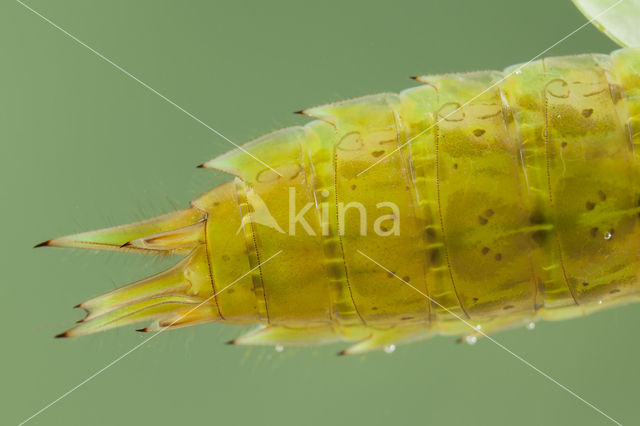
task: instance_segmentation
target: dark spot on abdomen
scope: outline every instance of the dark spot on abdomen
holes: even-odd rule
[[[539,210],[535,210],[530,214],[529,218],[529,222],[532,224],[541,224],[545,223],[545,218],[543,213]]]
[[[441,260],[440,251],[436,249],[432,249],[430,255],[430,264],[433,266],[439,266],[441,262]]]
[[[541,246],[543,245],[547,237],[547,232],[540,230],[531,233],[531,237],[534,241],[537,244]]]

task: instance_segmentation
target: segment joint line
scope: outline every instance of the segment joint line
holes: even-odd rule
[[[382,157],[356,175],[359,176],[397,152],[414,140],[426,133],[441,122],[459,111],[463,108],[489,91],[504,81],[512,75],[520,72],[525,67],[555,47],[574,35],[600,17],[619,5],[626,0],[618,0],[618,1],[577,28],[553,44],[542,51],[525,63],[518,66],[512,71],[491,85],[481,92],[470,99],[454,110],[438,120],[435,123],[423,130],[395,149]]]
[[[395,273],[367,255],[358,249],[357,252],[364,257],[420,294],[436,305],[444,310],[469,327],[473,332],[481,335],[496,345],[533,370],[591,408],[615,424],[621,426],[621,423],[610,416],[591,403],[586,400],[564,385],[519,355],[515,353],[477,327],[474,326],[466,320],[442,305],[438,302],[414,286],[395,274]]]

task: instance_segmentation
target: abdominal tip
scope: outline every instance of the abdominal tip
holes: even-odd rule
[[[42,247],[47,246],[49,246],[51,242],[51,240],[46,240],[48,241],[45,241],[34,246],[34,248]]]

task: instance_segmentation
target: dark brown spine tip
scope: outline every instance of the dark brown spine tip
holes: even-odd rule
[[[348,353],[346,349],[344,350],[343,350],[337,353],[338,356],[343,356],[348,355]]]
[[[417,81],[419,77],[417,76],[412,76],[408,77],[412,80],[413,80]]]
[[[34,248],[49,246],[51,241],[52,240],[48,240],[46,241],[45,241],[34,246]]]
[[[147,332],[148,330],[146,326],[145,328],[137,329],[135,330],[138,332]]]
[[[64,332],[55,336],[53,337],[58,338],[65,338],[69,337],[68,332]]]
[[[80,303],[78,305],[77,303],[74,307],[73,305],[73,308],[82,308],[82,304]]]
[[[205,168],[205,164],[203,163],[199,165],[195,168]]]
[[[126,248],[131,246],[132,245],[130,241],[129,241],[125,243],[120,246],[120,248]]]
[[[299,111],[294,111],[294,114],[298,114],[303,115],[305,114],[304,110],[297,110]]]
[[[225,343],[228,345],[234,345],[236,344],[235,339],[234,340],[230,340]]]

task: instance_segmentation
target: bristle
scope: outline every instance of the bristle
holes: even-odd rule
[[[206,215],[197,208],[190,208],[136,223],[108,228],[52,239],[38,245],[35,247],[48,246],[104,250],[129,250],[148,251],[153,250],[126,244],[132,241],[152,235],[186,227],[202,220]]]
[[[180,311],[197,306],[204,301],[199,298],[182,295],[166,295],[140,301],[126,305],[104,314],[82,322],[66,332],[67,336],[71,337],[80,336],[110,329],[121,326],[159,318]]]
[[[231,344],[238,345],[253,345],[274,346],[278,345],[287,346],[315,345],[335,342],[340,340],[340,337],[333,326],[295,327],[288,327],[273,325],[261,326],[233,340]]]
[[[128,324],[144,321],[155,320],[153,325],[140,330],[146,332],[178,327],[219,320],[219,313],[213,297],[206,249],[204,245],[207,212],[193,204],[191,208],[175,212],[137,223],[53,239],[39,245],[110,250],[133,250],[157,253],[188,254],[185,258],[166,271],[111,291],[76,305],[87,312],[86,317],[78,321],[73,328],[55,337],[71,337],[89,334]]]
[[[151,325],[138,331],[151,332],[177,328],[219,320],[219,315],[208,276],[199,272],[208,270],[206,249],[202,246],[192,250],[191,254],[167,270],[150,277],[114,290],[84,302],[75,306],[87,310],[87,316],[77,322],[75,326],[58,337],[74,337],[93,333],[124,325],[147,321],[154,321]]]
[[[169,293],[178,294],[187,290],[191,286],[185,276],[185,271],[193,261],[197,261],[198,253],[194,253],[167,270],[152,276],[116,289],[86,301],[79,305],[90,313],[85,320],[90,320],[95,317],[99,316],[120,307],[134,302]]]

